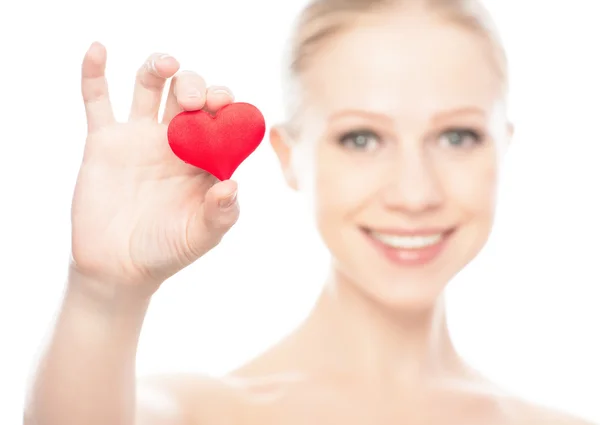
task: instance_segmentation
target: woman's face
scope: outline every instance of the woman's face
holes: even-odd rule
[[[374,18],[339,36],[314,56],[308,71],[303,75],[305,110],[301,119],[299,136],[290,149],[283,146],[278,131],[273,132],[273,141],[292,184],[309,193],[319,231],[333,258],[337,277],[372,298],[393,308],[423,308],[434,303],[449,280],[477,255],[487,240],[493,221],[499,160],[511,132],[504,113],[501,83],[491,58],[489,45],[480,37],[457,26],[446,24],[425,15],[397,15]]]

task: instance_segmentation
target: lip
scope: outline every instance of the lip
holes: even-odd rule
[[[442,228],[400,229],[396,228],[392,229],[374,229],[362,227],[361,232],[371,245],[375,248],[377,252],[393,264],[397,266],[411,267],[420,266],[424,266],[432,262],[442,254],[456,228]],[[441,240],[436,244],[422,248],[400,249],[390,247],[379,240],[373,237],[371,233],[379,233],[403,236],[423,236],[437,234],[442,234]]]
[[[368,233],[374,233],[387,234],[401,236],[425,236],[437,234],[444,234],[452,232],[455,228],[447,228],[449,227],[441,228],[424,228],[414,229],[392,228],[374,228],[362,227],[361,230]]]

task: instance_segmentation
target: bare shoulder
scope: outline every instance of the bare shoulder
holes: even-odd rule
[[[248,413],[256,404],[265,405],[277,395],[297,382],[295,375],[278,373],[288,369],[285,360],[291,357],[286,351],[281,349],[281,344],[275,349],[271,349],[252,361],[228,373],[222,377],[188,374],[179,374],[145,377],[140,379],[137,386],[138,418],[135,425],[239,425],[248,422]]]
[[[484,381],[484,384],[479,383],[475,385],[464,385],[461,389],[463,394],[469,395],[471,399],[476,401],[478,406],[483,406],[483,411],[491,415],[502,418],[501,423],[513,425],[600,425],[600,423],[595,423],[562,410],[548,407],[522,398],[488,381]]]
[[[236,391],[224,380],[201,375],[185,374],[151,376],[140,378],[137,385],[137,414],[136,425],[234,425],[239,403],[239,398]]]
[[[520,416],[522,419],[522,423],[528,425],[600,425],[560,410],[547,407],[532,403],[520,402],[519,407]]]

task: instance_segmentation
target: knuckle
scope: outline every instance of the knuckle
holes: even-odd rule
[[[182,71],[179,75],[174,78],[174,91],[177,96],[185,95],[191,92],[198,94],[204,93],[206,89],[206,84],[204,78],[195,72],[193,71]]]
[[[138,80],[144,78],[145,74],[149,72],[149,65],[146,64],[148,63],[144,63],[144,65],[139,68],[138,69],[136,73],[136,77]]]
[[[157,75],[156,71],[143,67],[137,73],[136,79],[141,86],[147,89],[160,89],[164,84],[165,80]]]
[[[104,100],[108,97],[106,87],[102,84],[93,83],[86,86],[82,92],[84,101],[87,102],[96,102]]]
[[[155,62],[157,58],[155,53],[152,55],[148,56],[140,68],[139,71],[140,74],[148,73],[155,73],[156,71],[155,66]]]
[[[148,57],[138,70],[137,74],[137,78],[143,81],[149,78],[152,79],[160,79],[162,78],[159,74],[156,68],[156,61],[169,55],[161,53],[154,53]]]
[[[194,71],[184,70],[179,73],[175,78],[176,80],[176,84],[183,85],[192,85],[197,87],[201,86],[205,88],[206,83],[203,77]]]

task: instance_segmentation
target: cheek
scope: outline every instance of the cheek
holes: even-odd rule
[[[343,152],[338,147],[324,146],[318,153],[315,170],[315,182],[314,190],[317,214],[324,219],[350,219],[357,214],[372,201],[377,194],[385,173],[385,167],[380,166],[376,167],[361,164],[360,158]]]
[[[455,206],[461,209],[463,213],[475,215],[491,215],[495,211],[498,169],[497,156],[493,148],[486,148],[457,162],[447,161],[439,166],[441,174],[441,179],[444,183],[447,200]]]

